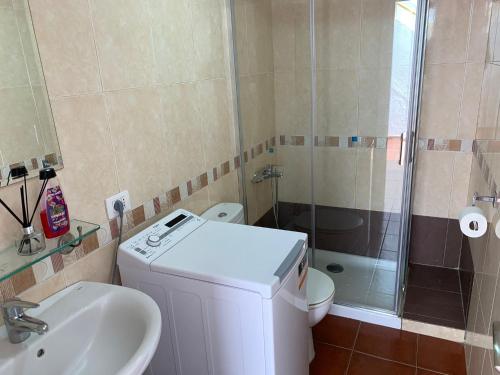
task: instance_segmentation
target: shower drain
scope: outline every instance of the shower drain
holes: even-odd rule
[[[334,263],[330,263],[332,264],[328,264],[326,268],[327,268],[327,270],[333,273],[340,273],[344,271],[344,267],[340,264]]]

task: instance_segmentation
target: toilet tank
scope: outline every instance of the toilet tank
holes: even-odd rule
[[[243,205],[239,203],[219,203],[210,208],[201,215],[202,218],[215,221],[240,224],[245,224],[244,219],[244,214]]]

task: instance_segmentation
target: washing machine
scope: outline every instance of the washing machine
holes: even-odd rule
[[[151,296],[159,305],[162,316],[162,331],[158,349],[146,373],[156,375],[308,375],[308,305],[306,296],[307,268],[307,234],[206,220],[185,210],[177,210],[119,245],[118,262],[123,285],[140,290]]]

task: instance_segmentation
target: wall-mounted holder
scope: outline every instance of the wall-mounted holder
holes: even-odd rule
[[[75,236],[73,233],[69,232],[59,238],[58,243],[58,247],[64,248],[60,252],[65,255],[69,254],[79,246],[81,245],[83,240],[82,231],[82,226],[77,226],[78,236],[79,240],[75,243]]]
[[[477,201],[478,202],[484,202],[491,203],[495,208],[496,206],[496,205],[500,203],[500,197],[496,193],[492,196],[481,196],[476,192],[475,192],[472,199],[472,206],[476,206]]]

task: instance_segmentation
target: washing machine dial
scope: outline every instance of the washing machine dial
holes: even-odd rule
[[[161,238],[157,235],[150,235],[149,237],[148,235],[147,241],[146,241],[149,246],[154,247],[158,247],[161,243]]]

